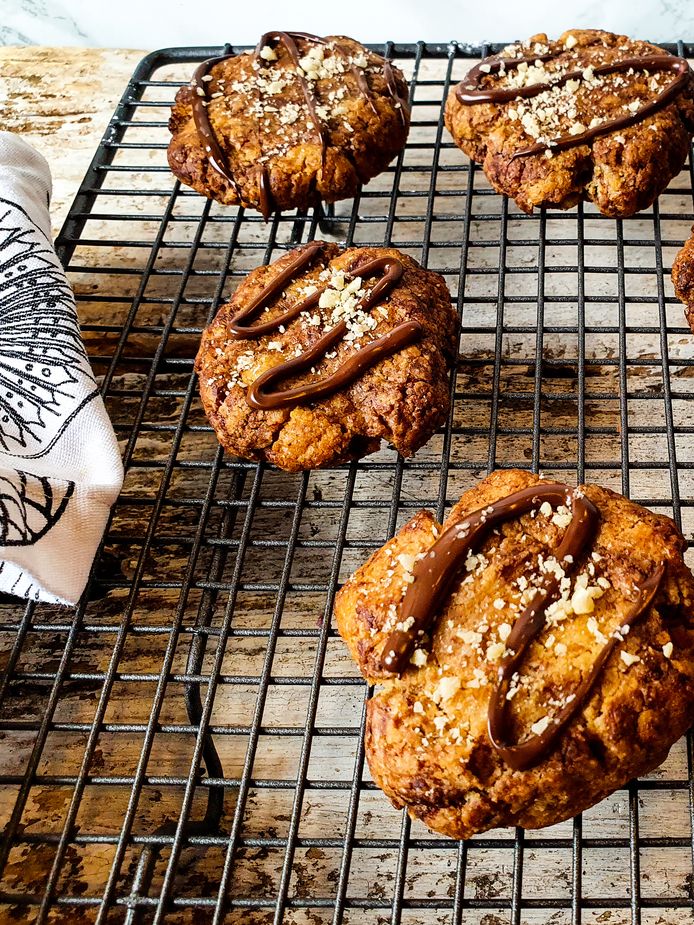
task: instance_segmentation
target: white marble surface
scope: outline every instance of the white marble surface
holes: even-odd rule
[[[487,0],[391,0],[382,3],[371,0],[350,0],[346,3],[309,0],[248,2],[244,0],[206,0],[204,19],[195,14],[203,8],[190,0],[120,0],[116,4],[97,0],[0,0],[0,44],[78,45],[153,49],[174,45],[218,45],[228,41],[236,44],[253,43],[262,32],[274,28],[295,28],[324,34],[337,33],[350,34],[364,41],[380,42],[384,39],[446,41],[453,38],[473,44],[486,39],[497,41],[521,38],[542,30],[553,36],[567,28],[594,26],[659,41],[682,39],[694,42],[694,0],[576,0],[571,4],[547,0]]]

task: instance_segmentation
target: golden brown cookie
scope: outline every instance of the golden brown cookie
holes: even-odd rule
[[[694,333],[694,228],[693,233],[676,256],[672,269],[672,280],[676,296],[685,304],[685,316],[690,327]]]
[[[321,199],[330,202],[354,196],[359,186],[383,171],[404,146],[410,126],[407,87],[401,72],[385,59],[345,36],[320,37],[298,32],[273,32],[265,34],[253,52],[210,59],[197,68],[190,85],[179,90],[168,126],[173,136],[168,149],[169,167],[180,180],[202,194],[225,204],[241,204],[261,211],[266,219],[273,210],[307,208]]]
[[[457,145],[480,165],[495,189],[513,198],[526,213],[539,206],[569,208],[587,198],[606,216],[625,217],[650,206],[684,164],[694,128],[694,77],[685,60],[671,55],[657,46],[599,30],[570,30],[552,42],[543,33],[509,46],[475,66],[447,98],[445,122]]]
[[[285,254],[273,264],[253,270],[203,333],[196,363],[204,409],[221,443],[230,453],[249,459],[264,459],[290,472],[332,465],[376,451],[384,438],[406,457],[412,455],[444,421],[449,407],[448,371],[456,353],[456,317],[444,279],[393,248],[339,248],[336,244],[314,241]]]
[[[365,677],[380,686],[367,707],[366,752],[373,777],[392,802],[440,833],[461,839],[497,826],[543,827],[571,817],[660,763],[694,719],[694,580],[683,560],[685,541],[673,522],[594,484],[571,490],[521,470],[495,472],[461,497],[442,528],[426,510],[419,513],[353,575],[337,595],[334,609],[338,628]]]

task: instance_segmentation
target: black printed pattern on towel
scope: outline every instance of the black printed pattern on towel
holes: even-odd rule
[[[72,293],[49,241],[21,207],[0,197],[0,450],[26,459],[42,457],[51,449],[75,416],[98,392],[81,340]]]
[[[5,580],[8,592],[13,595],[38,602],[41,598],[41,589],[39,585],[35,584],[31,577],[26,573],[11,564],[5,560],[0,561],[0,574]]]
[[[29,473],[18,471],[9,475],[0,475],[0,546],[26,546],[37,542],[59,519],[66,507],[75,487],[74,482],[35,476]]]

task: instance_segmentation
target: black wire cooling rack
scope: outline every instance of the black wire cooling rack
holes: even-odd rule
[[[267,226],[256,213],[217,206],[175,183],[166,166],[168,108],[195,61],[221,53],[219,48],[168,49],[149,56],[137,67],[83,182],[57,244],[75,289],[90,356],[123,449],[127,476],[83,601],[74,611],[4,599],[0,604],[0,823],[0,921],[11,923],[293,923],[523,925],[679,925],[694,921],[694,753],[691,740],[679,742],[662,768],[572,821],[538,832],[498,830],[460,844],[437,837],[393,809],[370,781],[363,754],[363,709],[368,692],[330,623],[338,583],[420,506],[440,516],[479,477],[497,467],[528,467],[569,480],[596,480],[674,517],[689,537],[694,529],[693,342],[668,281],[669,267],[694,218],[690,165],[651,209],[623,222],[603,218],[591,208],[525,215],[493,191],[451,142],[443,127],[441,100],[470,64],[465,60],[497,49],[420,45],[379,48],[399,62],[409,78],[414,123],[405,153],[356,198],[329,211],[274,216]],[[350,244],[394,244],[445,275],[461,318],[460,353],[448,426],[407,462],[388,448],[351,466],[294,476],[223,456],[199,406],[192,363],[200,331],[248,269],[315,235]],[[681,43],[670,49],[686,56],[694,49]]]

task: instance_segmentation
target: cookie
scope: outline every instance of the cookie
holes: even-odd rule
[[[543,33],[507,47],[475,66],[447,97],[445,123],[457,145],[480,165],[494,188],[514,199],[522,210],[529,213],[542,206],[566,209],[587,198],[606,216],[625,217],[650,206],[684,164],[694,129],[694,76],[685,59],[672,56],[657,46],[599,30],[571,30],[552,42]]]
[[[442,527],[426,510],[419,513],[353,575],[336,596],[335,613],[338,628],[366,679],[380,685],[367,708],[366,751],[373,778],[394,804],[441,834],[461,839],[498,826],[544,827],[571,817],[661,763],[694,717],[694,580],[683,560],[685,541],[670,518],[652,513],[611,491],[592,484],[573,489],[518,470],[495,472],[461,497]]]
[[[190,85],[178,91],[169,124],[172,137],[167,153],[171,171],[184,183],[208,197],[229,205],[240,204],[260,211],[266,219],[274,210],[306,209],[320,200],[330,202],[354,196],[359,186],[380,173],[405,145],[410,119],[407,86],[401,72],[388,61],[347,36],[320,37],[300,32],[271,32],[264,35],[253,52],[210,58],[196,69]]]
[[[444,279],[393,248],[340,248],[334,244],[315,240],[284,255],[273,264],[252,270],[203,334],[196,362],[203,406],[220,442],[231,454],[252,460],[266,460],[289,472],[328,466],[363,456],[378,449],[382,439],[388,440],[403,456],[411,456],[445,420],[449,406],[448,372],[455,357],[457,320]]]
[[[693,233],[676,256],[672,269],[672,280],[676,296],[685,304],[685,316],[690,327],[694,333],[694,227]]]

